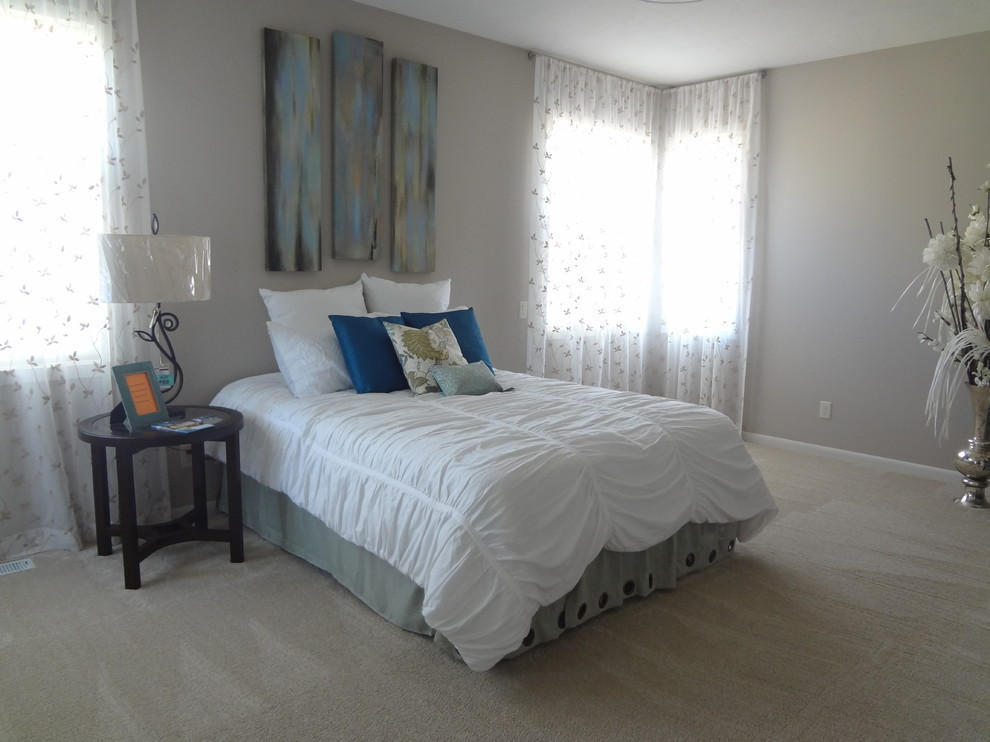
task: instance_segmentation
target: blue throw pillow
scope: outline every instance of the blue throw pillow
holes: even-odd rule
[[[328,315],[340,345],[344,360],[357,393],[385,393],[410,388],[383,322],[402,324],[402,318],[397,316],[371,317],[336,315]]]
[[[402,318],[407,326],[421,329],[446,319],[456,339],[462,354],[469,363],[482,361],[488,366],[490,370],[494,370],[486,347],[479,328],[473,308],[431,313],[416,313],[402,312]]]

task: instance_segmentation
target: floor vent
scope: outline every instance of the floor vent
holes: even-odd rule
[[[31,569],[35,567],[34,562],[30,559],[22,559],[0,564],[0,576],[11,574]]]

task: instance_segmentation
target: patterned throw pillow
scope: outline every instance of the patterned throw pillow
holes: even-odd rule
[[[446,320],[437,323],[424,328],[414,328],[389,322],[383,322],[412,391],[417,394],[440,391],[430,372],[434,365],[466,365],[467,361],[462,354],[455,336]]]

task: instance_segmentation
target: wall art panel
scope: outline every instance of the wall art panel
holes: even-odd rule
[[[391,270],[397,272],[431,272],[435,270],[436,222],[435,218],[436,182],[438,69],[432,66],[393,58],[391,95],[392,113],[392,217],[393,237]]]
[[[317,38],[265,28],[263,32],[264,54],[266,241],[266,269],[273,271],[320,271],[322,266],[321,234],[322,192],[321,123],[319,69],[320,43]]]
[[[384,132],[384,50],[382,42],[338,31],[331,35],[332,167],[333,258],[341,259],[360,259],[373,260],[378,257],[382,233],[381,185]]]

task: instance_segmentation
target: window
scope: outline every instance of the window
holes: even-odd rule
[[[554,288],[547,301],[547,320],[550,325],[566,324],[596,327],[603,323],[638,328],[645,316],[651,280],[654,205],[656,192],[656,171],[652,145],[644,136],[618,127],[583,127],[577,122],[557,121],[547,139],[547,150],[554,154],[546,163],[546,181],[554,185],[550,228],[556,248],[549,253],[548,278]]]
[[[685,138],[668,148],[664,157],[661,213],[661,273],[659,290],[662,302],[662,315],[670,332],[685,335],[717,336],[726,333],[737,321],[742,242],[739,237],[741,213],[739,202],[744,172],[738,163],[738,144],[730,138],[716,135]]]
[[[739,211],[730,206],[739,202],[743,174],[738,164],[738,145],[730,137],[697,136],[674,143],[664,154],[659,229],[661,251],[658,271],[653,263],[657,168],[652,143],[621,128],[586,127],[574,122],[557,122],[548,138],[547,181],[553,184],[551,227],[556,249],[549,253],[547,273],[553,288],[547,299],[547,320],[550,325],[581,324],[590,327],[605,323],[639,329],[647,312],[652,289],[661,300],[661,314],[670,333],[712,336],[723,334],[736,322],[740,268]]]
[[[661,90],[537,54],[534,103],[533,188],[529,294],[533,307],[527,329],[527,371],[538,375],[618,389],[645,392],[711,406],[737,422],[741,419],[748,332],[748,305],[757,235],[761,81],[759,73]]]
[[[84,361],[101,357],[96,340],[106,321],[106,309],[97,299],[97,273],[95,235],[102,230],[102,165],[105,155],[98,143],[106,141],[105,82],[103,53],[88,40],[81,26],[65,22],[40,31],[34,23],[0,15],[0,68],[4,69],[0,90],[7,104],[0,126],[0,253],[0,368],[50,365],[66,359]]]

